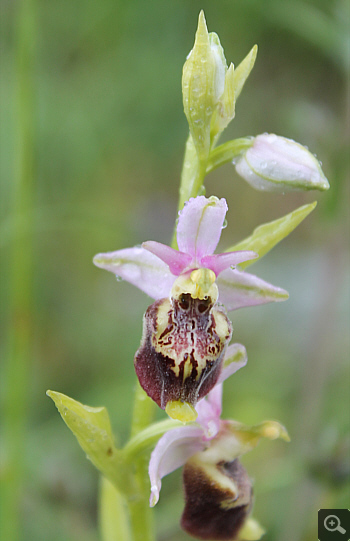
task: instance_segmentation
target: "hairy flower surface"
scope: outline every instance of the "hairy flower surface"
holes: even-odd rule
[[[255,447],[261,438],[275,439],[280,438],[289,441],[288,435],[284,427],[275,421],[267,421],[253,427],[249,427],[232,420],[221,420],[222,402],[222,382],[232,368],[232,364],[223,370],[220,381],[203,400],[199,401],[196,407],[198,414],[197,422],[171,430],[161,437],[152,453],[149,465],[149,473],[151,484],[150,506],[154,506],[158,502],[162,478],[176,469],[184,465],[185,508],[182,519],[182,525],[185,530],[201,539],[241,539],[240,532],[243,527],[250,529],[249,539],[260,539],[263,532],[254,522],[247,523],[252,504],[252,487],[247,473],[237,459]],[[236,343],[235,349],[244,348]]]

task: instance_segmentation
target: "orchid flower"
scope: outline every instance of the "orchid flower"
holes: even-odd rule
[[[203,400],[198,402],[196,409],[198,413],[197,422],[171,430],[161,437],[151,455],[149,470],[151,486],[150,507],[158,503],[162,477],[184,465],[184,484],[186,505],[182,518],[182,527],[189,533],[201,539],[259,539],[263,532],[251,521],[248,526],[261,534],[255,537],[236,537],[242,527],[248,528],[247,521],[252,504],[252,496],[251,483],[246,472],[237,459],[257,445],[261,438],[290,440],[285,428],[276,421],[267,421],[253,427],[249,427],[232,420],[221,420],[222,402],[222,382],[226,376],[224,368],[222,378]],[[235,344],[236,352],[243,347]]]
[[[232,325],[226,314],[226,309],[231,310],[244,306],[260,304],[274,300],[284,300],[288,295],[285,291],[275,287],[254,276],[234,268],[240,263],[257,257],[256,253],[248,250],[213,254],[219,241],[227,210],[226,200],[214,197],[208,198],[201,196],[190,200],[179,214],[177,233],[178,250],[154,241],[145,242],[141,248],[133,248],[97,255],[94,259],[95,264],[118,275],[132,283],[157,300],[145,312],[142,339],[134,360],[136,373],[143,390],[171,417],[185,422],[194,420],[197,414],[194,408],[198,400],[202,398],[214,387],[220,375],[227,347],[232,335]]]
[[[181,276],[187,279],[187,285],[194,290],[203,288],[205,281],[216,281],[219,292],[219,300],[229,311],[244,307],[285,300],[288,296],[287,292],[266,282],[258,277],[238,269],[237,265],[258,256],[252,251],[229,252],[213,255],[219,241],[228,208],[225,199],[209,198],[199,196],[188,201],[180,212],[177,227],[177,238],[178,250],[154,241],[144,242],[141,247],[134,247],[96,255],[93,261],[96,266],[109,271],[134,285],[156,300],[169,296],[175,281]],[[209,271],[192,274],[192,270],[206,269]]]

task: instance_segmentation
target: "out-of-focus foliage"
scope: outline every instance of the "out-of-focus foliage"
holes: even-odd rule
[[[33,351],[28,377],[28,398],[20,513],[23,541],[47,541],[76,540],[97,541],[98,533],[96,514],[97,473],[86,459],[44,392],[51,387],[91,405],[108,407],[114,429],[125,442],[131,413],[134,377],[133,356],[139,344],[143,313],[150,301],[143,294],[93,267],[91,260],[95,253],[131,246],[151,238],[169,244],[176,214],[180,170],[188,130],[181,97],[181,69],[193,42],[198,14],[204,8],[209,30],[218,32],[227,57],[237,65],[256,42],[259,47],[257,61],[236,107],[236,116],[222,140],[268,131],[295,139],[317,153],[332,189],[316,196],[319,206],[288,239],[256,265],[258,275],[290,291],[288,302],[233,312],[234,340],[247,346],[248,366],[225,384],[224,415],[253,425],[267,418],[277,418],[289,429],[291,444],[262,445],[244,461],[255,482],[255,515],[267,530],[266,541],[310,541],[316,538],[318,508],[347,507],[349,442],[345,436],[348,426],[348,305],[346,215],[349,191],[347,137],[344,119],[348,50],[346,44],[346,0],[244,0],[196,1],[36,0],[31,5],[36,22],[33,115],[35,163],[33,182]],[[0,245],[2,262],[0,299],[1,321],[1,359],[7,356],[9,285],[13,270],[8,255],[14,242],[13,201],[15,196],[17,112],[16,83],[20,66],[16,59],[19,1],[1,1],[2,34],[1,76],[1,202]],[[226,198],[229,206],[228,227],[223,233],[222,246],[232,245],[251,234],[256,225],[276,219],[315,199],[315,193],[267,194],[254,191],[227,165],[207,177],[207,194]],[[180,517],[182,505],[180,476],[177,472],[164,481],[161,499],[156,509],[160,541],[178,541],[190,538],[181,532],[175,516]],[[6,393],[6,379],[1,377],[1,407]],[[32,234],[23,215],[23,236]]]

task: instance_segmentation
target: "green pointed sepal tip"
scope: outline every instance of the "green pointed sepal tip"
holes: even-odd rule
[[[279,219],[260,225],[253,231],[252,235],[235,245],[230,247],[227,251],[249,250],[256,252],[259,256],[259,258],[242,263],[239,267],[243,269],[256,262],[273,248],[277,244],[292,232],[312,211],[317,206],[317,201],[300,207]]]
[[[291,440],[286,428],[280,423],[276,421],[264,421],[256,425],[250,426],[239,423],[235,421],[228,421],[227,425],[232,432],[236,434],[242,445],[248,446],[250,449],[256,446],[262,438],[273,440],[280,439],[286,442],[290,442]]]
[[[205,15],[203,10],[201,10],[199,14],[195,40],[195,44],[196,46],[197,40],[202,43],[206,41],[209,45],[209,35],[206,22]]]
[[[194,45],[183,66],[182,81],[183,106],[193,140],[199,162],[206,162],[210,148],[210,120],[217,102],[216,90],[217,78],[217,63],[219,60],[212,49],[210,36],[208,32],[203,10],[199,15]]]
[[[220,135],[233,119],[235,116],[235,112],[236,102],[247,79],[254,65],[257,53],[257,46],[255,45],[248,54],[238,66],[235,70],[234,66],[232,62],[227,70],[223,49],[220,47],[226,68],[224,78],[224,85],[223,92],[219,99],[220,105],[215,110],[211,122],[211,138],[216,141]]]
[[[233,85],[234,89],[235,99],[236,101],[240,94],[243,87],[250,73],[254,66],[258,50],[258,46],[255,44],[248,54],[243,60],[237,67],[234,71],[234,78]]]
[[[91,407],[83,404],[59,392],[48,390],[46,393],[54,402],[65,423],[72,429],[73,426],[77,434],[84,433],[84,427],[90,426],[102,431],[109,437],[113,437],[108,413],[106,407]]]

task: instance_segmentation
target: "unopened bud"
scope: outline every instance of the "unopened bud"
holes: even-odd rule
[[[200,12],[194,46],[185,63],[183,69],[182,86],[184,110],[189,124],[191,134],[200,160],[205,160],[208,156],[210,148],[210,126],[213,113],[220,97],[224,93],[225,75],[227,69],[225,57],[217,34],[208,34],[204,13]]]
[[[263,134],[256,137],[251,147],[244,152],[235,163],[237,173],[256,189],[264,191],[284,192],[290,190],[325,190],[329,189],[329,183],[322,170],[320,164],[313,154],[305,147],[290,139],[272,134]]]

